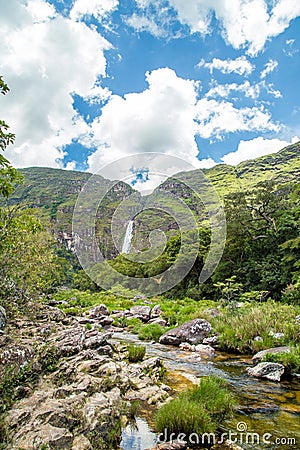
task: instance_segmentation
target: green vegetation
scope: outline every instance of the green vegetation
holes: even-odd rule
[[[187,437],[194,433],[200,436],[204,433],[208,433],[216,431],[219,425],[221,425],[226,417],[232,412],[235,402],[233,397],[227,389],[224,381],[215,377],[207,377],[200,380],[199,384],[188,390],[182,393],[176,398],[161,407],[156,414],[155,419],[156,430],[162,434],[166,429],[169,437],[173,432],[177,436],[183,432]]]
[[[267,354],[264,359],[264,361],[267,361],[282,364],[284,365],[288,373],[299,373],[300,369],[300,345],[296,345],[298,346],[292,347],[290,348],[290,352],[278,354]]]
[[[228,351],[244,353],[256,352],[260,350],[280,345],[288,345],[296,343],[300,343],[300,328],[295,319],[300,312],[300,308],[289,305],[279,304],[273,301],[268,301],[265,303],[258,304],[253,302],[244,304],[243,308],[228,308],[224,310],[221,316],[216,317],[211,321],[215,330],[220,334],[219,340],[221,348]],[[274,338],[274,333],[283,333],[284,337],[278,340]],[[262,342],[254,339],[258,336],[262,337]]]
[[[146,353],[146,347],[144,346],[139,345],[129,344],[127,349],[128,351],[128,358],[129,362],[134,363],[142,361]]]

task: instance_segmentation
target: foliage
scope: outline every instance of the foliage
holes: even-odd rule
[[[281,364],[285,366],[286,370],[290,373],[299,373],[300,369],[300,345],[298,345],[290,348],[290,352],[281,353],[279,354],[268,354],[265,356],[264,361],[268,361]]]
[[[146,341],[153,341],[158,342],[160,337],[166,332],[168,328],[160,326],[161,325],[155,324],[149,324],[142,326],[139,330],[138,335],[139,339]]]
[[[157,431],[162,433],[166,430],[169,437],[173,432],[177,436],[182,433],[189,436],[195,432],[199,437],[204,433],[214,432],[223,421],[232,411],[235,403],[232,395],[227,389],[224,381],[215,377],[207,377],[200,380],[199,384],[188,390],[182,393],[176,398],[161,407],[156,414],[155,421]]]
[[[251,303],[242,308],[236,309],[226,309],[221,316],[215,317],[212,322],[215,331],[220,333],[219,341],[222,349],[229,351],[245,353],[250,352],[255,352],[281,344],[300,343],[300,330],[295,318],[299,314],[300,309],[290,305],[285,305],[269,300],[268,302],[260,304]],[[279,341],[273,337],[273,333],[283,333],[284,337]],[[260,336],[262,341],[255,340],[255,336]]]
[[[144,346],[139,345],[129,344],[127,348],[128,352],[128,358],[129,362],[134,363],[142,361],[146,353],[146,347]]]

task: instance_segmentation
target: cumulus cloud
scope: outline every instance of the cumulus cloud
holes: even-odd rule
[[[279,125],[273,123],[270,114],[261,107],[245,108],[238,109],[229,101],[210,99],[204,97],[199,100],[199,85],[194,81],[178,77],[174,71],[168,68],[161,68],[146,74],[148,86],[143,92],[126,94],[124,98],[113,94],[107,104],[103,107],[101,116],[95,119],[91,125],[90,133],[82,137],[81,144],[97,149],[88,159],[89,169],[94,172],[109,162],[131,154],[150,152],[161,152],[179,157],[197,167],[210,167],[216,163],[211,159],[199,161],[197,157],[199,152],[195,138],[197,135],[207,139],[221,139],[225,134],[238,131],[278,131]]]
[[[231,152],[222,157],[222,161],[226,164],[232,165],[236,165],[243,161],[256,158],[262,156],[277,152],[283,148],[291,144],[299,141],[299,138],[296,136],[292,138],[290,142],[284,140],[276,139],[265,139],[262,137],[258,137],[252,140],[246,141],[240,141],[238,148],[235,152]]]
[[[204,35],[209,33],[213,13],[221,25],[223,37],[228,44],[232,45],[235,49],[246,48],[247,53],[251,56],[257,55],[264,47],[267,41],[283,32],[289,26],[291,21],[300,15],[300,4],[298,0],[279,0],[272,2],[272,6],[265,0],[168,0],[169,7],[175,11],[177,20],[189,27],[191,33],[200,33]],[[166,8],[166,3],[161,0],[136,0],[137,6],[141,8],[146,14],[155,7],[157,12],[161,8]]]
[[[64,156],[64,148],[80,135],[87,132],[88,126],[73,108],[73,93],[90,100],[101,93],[106,97],[110,94],[98,85],[99,77],[106,75],[106,60],[103,52],[111,45],[95,31],[80,22],[76,22],[56,14],[52,6],[41,0],[11,0],[8,8],[6,0],[0,0],[1,12],[0,31],[1,72],[12,91],[1,100],[0,116],[4,117],[17,137],[15,145],[7,150],[7,156],[17,167],[35,165],[59,167]]]
[[[240,57],[235,59],[222,60],[218,58],[213,58],[212,62],[206,62],[202,60],[198,63],[197,67],[201,67],[208,68],[212,74],[214,70],[218,70],[225,74],[234,73],[244,76],[250,75],[254,69],[254,65],[244,56]]]
[[[93,16],[97,19],[100,20],[108,15],[114,11],[118,6],[120,0],[76,0],[70,13],[70,17],[75,20],[80,19],[85,16]]]
[[[243,131],[260,131],[260,132],[268,130],[273,131],[279,131],[280,127],[279,125],[272,122],[270,113],[265,110],[263,106],[259,107],[253,107],[235,108],[232,102],[223,100],[219,102],[213,99],[202,98],[198,103],[197,106],[198,111],[196,117],[198,124],[198,129],[197,131],[200,136],[207,139],[210,138],[222,139],[224,134]]]

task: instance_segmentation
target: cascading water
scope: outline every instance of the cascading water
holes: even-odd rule
[[[130,220],[128,223],[126,230],[126,231],[122,248],[122,253],[124,254],[128,254],[130,253],[132,237],[133,235],[133,220]]]

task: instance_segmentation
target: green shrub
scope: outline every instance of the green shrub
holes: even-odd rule
[[[166,332],[166,328],[161,326],[157,324],[149,324],[142,326],[139,331],[138,334],[139,339],[146,341],[153,341],[158,342],[160,337]]]
[[[188,436],[194,433],[200,436],[204,433],[214,432],[227,416],[232,412],[235,402],[233,396],[227,389],[223,381],[215,377],[201,378],[200,384],[180,394],[179,397],[162,406],[155,415],[155,424],[158,432],[163,433],[167,430],[167,435],[184,433]]]
[[[142,361],[145,355],[146,351],[146,347],[145,346],[130,344],[129,345],[127,349],[128,349],[128,361],[134,363]]]
[[[85,326],[87,330],[91,330],[93,328],[91,323],[87,322],[89,323],[86,323],[86,326]]]
[[[268,354],[264,357],[263,361],[265,361],[277,363],[284,365],[289,373],[295,372],[298,373],[300,372],[300,346],[296,346],[291,348],[289,354],[288,352],[284,353],[276,354]]]

